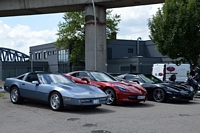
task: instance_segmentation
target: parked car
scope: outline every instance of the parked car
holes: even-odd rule
[[[174,83],[166,83],[162,81],[158,78],[150,74],[144,74],[126,73],[128,74],[123,74],[116,77],[116,79],[120,80],[121,81],[132,82],[136,82],[140,84],[147,90],[148,98],[148,99],[153,100],[157,102],[161,102],[174,101],[186,101],[193,100],[194,95],[191,90],[187,86]]]
[[[30,72],[21,75],[17,77],[10,78],[6,78],[4,85],[4,90],[10,93],[10,99],[12,103],[17,104],[21,103],[26,99],[30,99],[50,104],[51,107],[53,111],[62,110],[64,106],[65,107],[76,107],[80,106],[85,107],[83,106],[95,107],[99,106],[102,104],[106,104],[108,100],[108,97],[103,91],[96,87],[91,85],[76,84],[71,80],[61,74],[52,74],[40,72]]]
[[[137,103],[143,101],[145,102],[147,98],[146,96],[147,92],[142,86],[136,83],[131,84],[123,82],[117,80],[112,76],[107,73],[98,71],[89,71],[86,70],[82,71],[76,71],[68,73],[63,74],[77,83],[84,84],[90,84],[98,87],[106,93],[109,97],[107,104],[114,104],[126,102],[135,102]]]

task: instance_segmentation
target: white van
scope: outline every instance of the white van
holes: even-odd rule
[[[162,81],[166,81],[170,79],[168,78],[173,74],[177,75],[176,76],[176,81],[181,82],[185,82],[189,75],[190,71],[190,64],[182,64],[178,66],[176,64],[160,63],[155,63],[157,64],[153,64],[152,71],[152,75],[153,75],[162,80]]]

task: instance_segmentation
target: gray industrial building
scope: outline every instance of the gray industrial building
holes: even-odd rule
[[[124,73],[132,71],[132,72],[141,73],[151,73],[151,68],[153,64],[154,63],[171,62],[171,59],[166,56],[163,56],[156,50],[155,45],[152,41],[148,40],[149,41],[137,40],[108,40],[107,49],[107,59],[105,62],[105,67],[107,68],[107,72],[110,73]],[[48,62],[49,68],[48,68],[50,72],[54,73],[58,72],[62,73],[63,72],[67,72],[82,69],[84,69],[84,66],[81,66],[70,68],[70,63],[68,59],[69,55],[69,52],[65,50],[61,50],[57,51],[53,43],[48,43],[50,44],[46,44],[35,46],[30,47],[30,51],[33,62],[35,61]]]
[[[168,63],[172,60],[166,56],[162,56],[156,49],[155,45],[152,41],[148,40],[147,41],[143,40],[122,40],[116,39],[118,40],[108,40],[107,49],[107,59],[104,63],[108,73],[116,74],[123,73],[131,72],[142,73],[151,73],[151,70],[153,63],[161,63],[163,62]],[[30,59],[22,62],[10,61],[0,61],[0,80],[4,80],[8,77],[13,77],[29,71],[45,71],[53,73],[63,73],[76,70],[81,70],[86,69],[84,65],[81,66],[71,67],[69,60],[69,54],[68,50],[57,50],[53,43],[47,43],[49,44],[44,44],[30,47],[29,51],[30,51]]]
[[[145,41],[141,40],[111,40],[107,47],[107,72],[114,74],[121,73],[133,72],[138,73],[142,73],[149,74],[151,73],[152,65],[155,63],[164,63],[162,62],[169,63],[173,61],[169,58],[170,57],[164,56],[157,51],[156,48],[155,44],[150,40]]]

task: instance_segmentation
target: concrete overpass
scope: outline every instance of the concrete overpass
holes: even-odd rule
[[[27,15],[40,14],[54,13],[63,12],[82,11],[86,10],[85,9],[85,6],[92,3],[92,0],[1,0],[0,3],[0,17],[7,16]],[[142,5],[155,4],[162,3],[166,0],[94,0],[96,6],[104,7],[108,9],[109,8],[116,8],[121,7],[136,6]]]
[[[55,13],[66,12],[81,11],[85,11],[86,14],[85,19],[85,46],[86,52],[85,50],[86,56],[86,69],[106,71],[106,43],[106,9],[133,6],[146,5],[153,4],[164,3],[165,0],[0,0],[0,17],[11,16],[27,15],[44,14]],[[95,10],[95,15],[94,13]]]

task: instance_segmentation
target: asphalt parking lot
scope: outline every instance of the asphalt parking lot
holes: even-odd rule
[[[9,93],[3,93],[4,96],[0,96],[0,132],[3,133],[200,133],[200,98],[196,98],[192,101],[188,103],[157,103],[152,101],[148,101],[137,104],[122,104],[115,106],[103,105],[95,109],[74,109],[66,110],[59,112],[52,111],[48,105],[37,103],[30,101],[25,101],[25,103],[21,105],[16,105],[11,103],[9,97]]]

